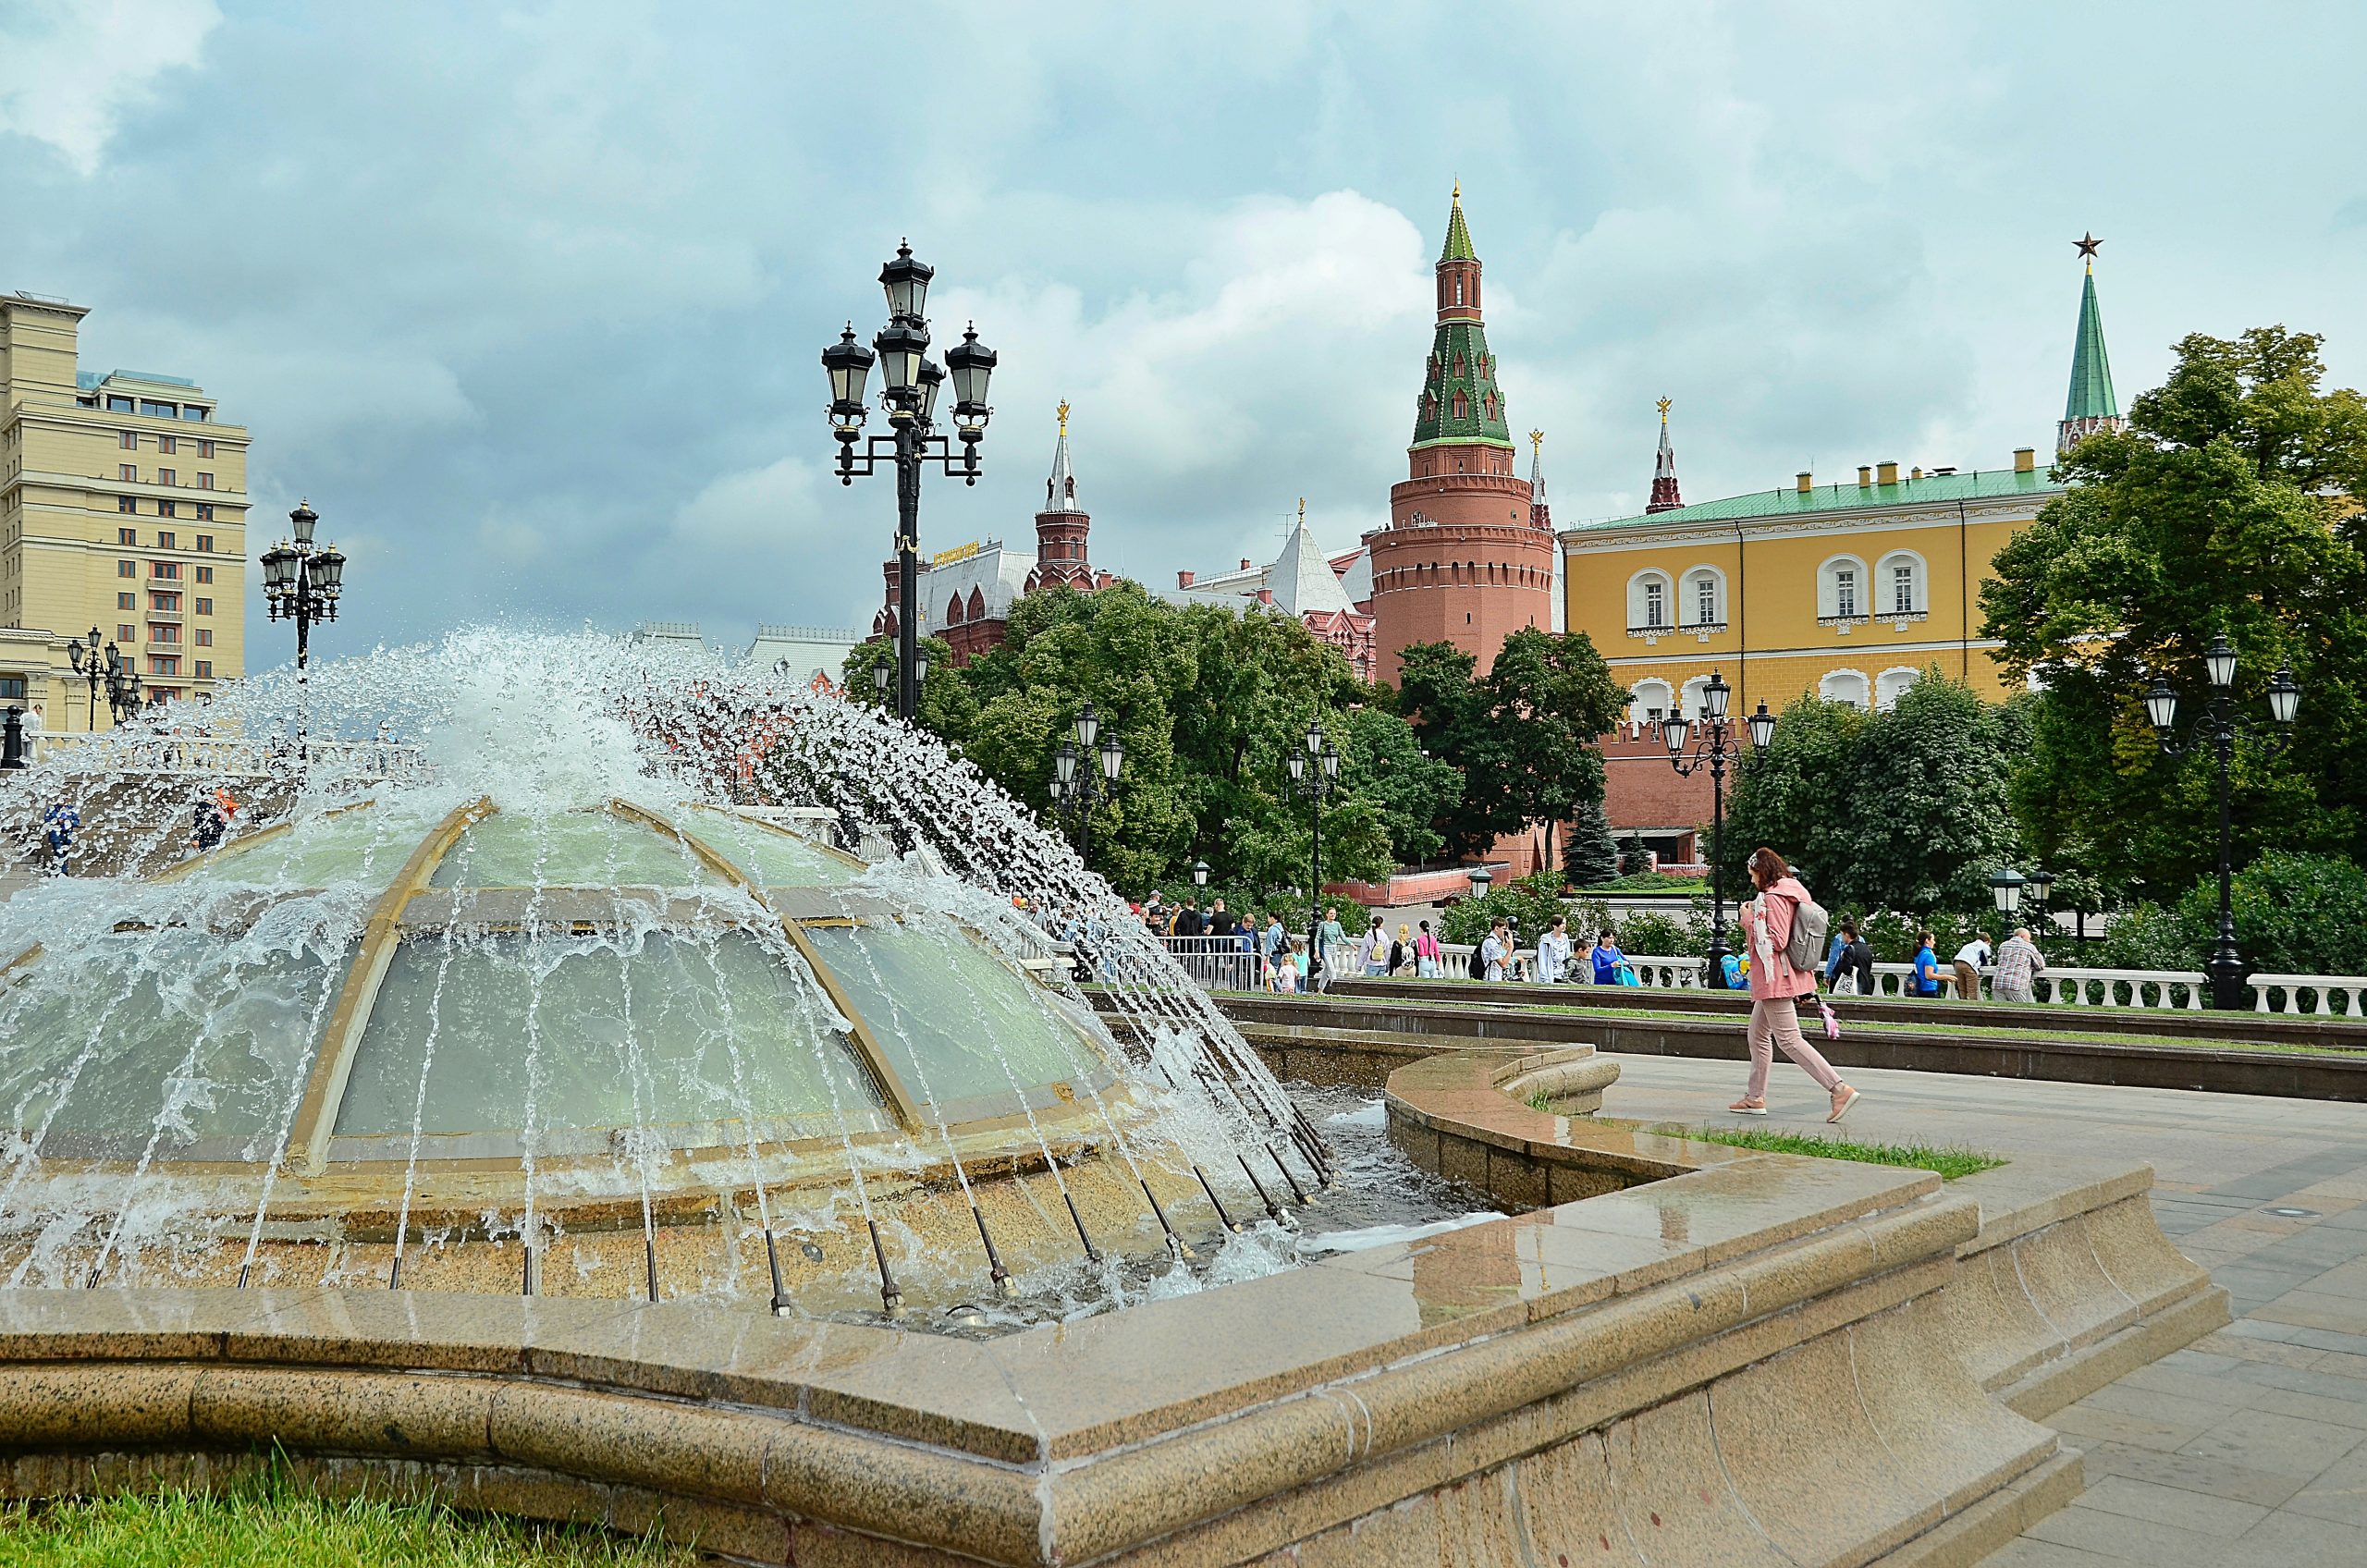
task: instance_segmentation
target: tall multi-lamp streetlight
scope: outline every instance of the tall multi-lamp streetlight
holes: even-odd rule
[[[916,717],[918,697],[917,519],[922,469],[931,463],[974,485],[979,473],[977,448],[991,413],[986,396],[997,354],[978,342],[974,326],[945,354],[942,367],[928,358],[930,338],[924,303],[935,269],[914,259],[908,242],[880,270],[889,319],[867,349],[857,341],[850,322],[840,341],[821,353],[832,393],[828,415],[839,447],[838,472],[843,484],[876,472],[883,457],[892,461],[898,497],[898,715],[909,722]],[[864,436],[865,379],[876,362],[884,374],[879,401],[890,423],[890,435]],[[934,423],[938,392],[949,378],[952,382],[954,435],[938,435]]]
[[[72,668],[86,682],[91,729],[95,733],[100,702],[103,693],[114,722],[119,724],[140,712],[143,698],[135,657],[125,657],[111,640],[102,646],[101,632],[94,625],[84,639],[68,639],[67,649]]]
[[[1073,806],[1079,821],[1079,855],[1089,864],[1092,808],[1111,792],[1123,766],[1124,748],[1114,729],[1105,733],[1094,704],[1088,702],[1074,722],[1075,740],[1064,739],[1055,755],[1055,772],[1050,787],[1056,811]]]
[[[2278,668],[2264,692],[2274,729],[2265,730],[2238,717],[2232,701],[2238,659],[2237,647],[2223,633],[2215,635],[2204,656],[2212,700],[2194,726],[2214,749],[2217,768],[2219,917],[2218,944],[2207,967],[2213,1008],[2241,1011],[2250,973],[2237,945],[2232,912],[2231,824],[2231,762],[2238,735],[2252,734],[2272,753],[2287,744],[2302,692],[2287,667]],[[2174,739],[2180,696],[2164,677],[2157,676],[2143,700],[2163,753],[2182,755],[2191,742]]]
[[[296,629],[298,685],[297,755],[303,756],[310,629],[314,622],[335,620],[342,589],[342,575],[346,558],[332,543],[314,543],[318,516],[302,498],[290,514],[292,539],[284,539],[260,557],[269,619],[293,620]]]
[[[1730,951],[1725,941],[1723,888],[1723,812],[1724,781],[1729,760],[1740,755],[1728,713],[1733,691],[1715,669],[1702,690],[1698,735],[1693,734],[1697,720],[1686,717],[1681,701],[1672,715],[1662,721],[1662,732],[1672,766],[1680,777],[1690,777],[1706,765],[1711,777],[1713,805],[1711,875],[1712,896],[1712,936],[1707,957],[1712,985],[1723,984],[1723,963]],[[1762,700],[1747,722],[1754,753],[1763,752],[1772,741],[1777,720]],[[1686,755],[1688,737],[1695,741],[1691,756]]]
[[[1335,748],[1326,740],[1319,717],[1310,720],[1305,738],[1305,751],[1292,749],[1285,763],[1294,786],[1309,802],[1312,842],[1310,868],[1308,948],[1311,964],[1323,962],[1322,947],[1319,939],[1322,888],[1320,845],[1320,819],[1324,801],[1336,784],[1342,757]],[[1326,985],[1335,978],[1325,972]]]

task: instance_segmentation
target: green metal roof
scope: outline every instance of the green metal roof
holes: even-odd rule
[[[2118,416],[2091,270],[2084,281],[2065,420]]]
[[[2031,472],[1999,470],[1928,475],[1890,484],[1858,485],[1853,483],[1815,486],[1806,494],[1788,487],[1705,502],[1666,511],[1577,524],[1576,531],[1780,517],[1920,504],[2026,496],[2043,500],[2064,489],[2043,467]]]
[[[1438,324],[1432,354],[1427,362],[1423,390],[1417,399],[1417,412],[1412,445],[1483,443],[1509,447],[1512,444],[1505,414],[1505,406],[1481,323],[1458,318]],[[1464,399],[1464,413],[1459,419],[1453,412],[1458,393]]]
[[[1449,225],[1440,258],[1441,262],[1458,260],[1474,261],[1478,259],[1469,236],[1463,212],[1460,206],[1458,187],[1457,197],[1453,205]]]

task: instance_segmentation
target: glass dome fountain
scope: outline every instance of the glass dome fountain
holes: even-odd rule
[[[201,854],[182,852],[183,801],[218,782],[151,737],[129,737],[19,776],[24,799],[78,799],[108,876],[56,878],[0,905],[0,1283],[309,1283],[571,1294],[736,1297],[780,1311],[839,1312],[1025,1291],[1053,1312],[1209,1268],[1208,1244],[1324,1182],[1328,1153],[1248,1049],[1061,843],[975,772],[878,714],[606,640],[470,635],[557,681],[568,700],[529,712],[466,676],[484,665],[450,643],[314,671],[308,691],[257,681],[225,716],[250,733],[281,733],[286,703],[367,735],[374,691],[443,692],[414,724],[424,753],[385,741],[324,748],[248,783],[275,820]],[[1073,911],[1098,930],[1109,1026],[1027,910]]]

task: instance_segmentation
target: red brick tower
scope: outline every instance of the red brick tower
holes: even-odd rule
[[[1645,509],[1648,514],[1681,508],[1684,505],[1679,488],[1673,450],[1668,431],[1668,413],[1673,400],[1663,396],[1658,402],[1662,424],[1649,505]]]
[[[1056,586],[1068,586],[1088,592],[1110,582],[1107,572],[1097,576],[1088,563],[1089,515],[1079,506],[1065,428],[1071,406],[1064,400],[1058,407],[1059,435],[1044,508],[1036,515],[1035,523],[1038,545],[1036,564],[1025,582],[1024,592]]]
[[[1445,641],[1476,654],[1484,671],[1509,633],[1527,625],[1551,629],[1554,535],[1534,520],[1530,484],[1518,476],[1495,363],[1486,343],[1481,308],[1481,270],[1460,207],[1458,184],[1437,269],[1437,323],[1409,451],[1409,479],[1392,487],[1390,526],[1365,536],[1371,560],[1378,680],[1394,681],[1400,650],[1416,643]]]

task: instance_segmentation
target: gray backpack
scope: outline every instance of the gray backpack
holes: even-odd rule
[[[1784,957],[1792,970],[1814,972],[1819,968],[1829,932],[1830,919],[1828,912],[1812,900],[1805,898],[1797,901]]]

